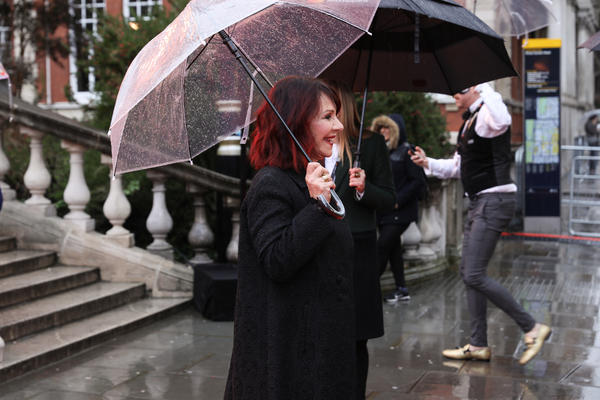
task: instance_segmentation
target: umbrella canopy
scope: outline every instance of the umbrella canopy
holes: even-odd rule
[[[496,24],[496,31],[503,36],[514,36],[519,37],[524,36],[531,32],[547,26],[553,22],[558,22],[551,10],[552,1],[548,0],[495,0]]]
[[[250,77],[222,39],[220,32],[226,32],[241,52],[240,56],[252,69],[258,83],[269,85],[288,75],[316,76],[365,32],[370,24],[380,0],[347,0],[341,1],[305,0],[192,0],[178,17],[159,35],[144,47],[131,64],[120,88],[110,128],[114,173],[121,173],[190,160],[211,146],[250,123],[252,115],[262,101]]]
[[[467,87],[503,77],[518,76],[506,51],[502,37],[469,11],[452,0],[382,0],[369,30],[374,36],[364,36],[356,42],[319,76],[328,79],[339,79],[348,83],[355,92],[362,92],[367,85],[367,75],[369,75],[368,86],[370,91],[403,91],[443,93],[452,95]],[[372,57],[370,74],[366,73],[369,67],[369,57]]]
[[[583,113],[581,117],[579,119],[577,124],[578,130],[578,131],[583,132],[585,132],[585,125],[589,119],[595,116],[600,116],[600,109],[592,109],[594,110],[589,110]]]
[[[590,50],[590,52],[593,51],[600,51],[600,31],[596,33],[583,43],[577,47],[577,49],[586,48]]]

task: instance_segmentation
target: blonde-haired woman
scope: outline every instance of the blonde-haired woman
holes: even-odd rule
[[[345,83],[333,81],[329,84],[335,89],[342,101],[339,118],[345,128],[337,134],[337,141],[333,149],[333,155],[325,159],[325,166],[330,171],[336,185],[335,189],[345,206],[347,220],[354,239],[354,289],[356,321],[357,359],[357,399],[365,399],[369,359],[367,348],[367,340],[384,335],[380,285],[377,258],[378,253],[376,212],[388,212],[393,209],[395,202],[395,193],[388,151],[383,137],[368,130],[363,131],[361,150],[361,168],[353,168],[353,155],[356,150],[359,136],[360,122],[353,93]]]
[[[384,297],[385,302],[393,304],[411,299],[405,282],[403,252],[401,242],[401,236],[412,222],[417,222],[419,213],[419,194],[427,184],[422,169],[412,162],[408,153],[409,148],[406,142],[407,138],[404,120],[400,114],[393,114],[389,116],[380,116],[373,121],[371,129],[382,134],[386,139],[388,144],[396,194],[396,205],[394,210],[387,214],[381,215],[379,219],[379,238],[378,242],[380,275],[384,272],[389,261],[394,278],[396,289]]]

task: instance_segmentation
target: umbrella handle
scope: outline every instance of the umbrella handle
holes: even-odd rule
[[[330,215],[337,219],[343,219],[345,215],[345,208],[341,200],[334,190],[330,188],[330,193],[333,199],[337,206],[337,210],[325,199],[324,195],[318,195],[318,199],[321,204],[320,204],[324,211],[325,211]]]

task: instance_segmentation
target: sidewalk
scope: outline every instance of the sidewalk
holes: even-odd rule
[[[371,367],[367,386],[370,400],[532,399],[600,399],[600,344],[598,312],[600,303],[600,247],[555,242],[503,240],[499,244],[488,273],[507,287],[537,319],[554,327],[553,334],[539,355],[526,366],[517,363],[522,350],[521,332],[513,321],[491,304],[488,311],[489,339],[493,354],[491,362],[457,361],[444,358],[440,351],[468,343],[469,319],[464,288],[457,273],[450,273],[427,283],[410,288],[411,301],[393,305],[384,304],[386,335],[382,338],[369,341]],[[163,400],[222,399],[231,354],[233,322],[222,323],[205,320],[195,309],[190,308],[173,316],[64,360],[0,385],[0,399],[5,400],[29,399],[42,400],[159,399]]]

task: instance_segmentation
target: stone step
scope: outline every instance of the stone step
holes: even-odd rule
[[[65,325],[24,337],[16,341],[8,341],[4,350],[4,359],[0,366],[0,383],[72,355],[108,340],[166,317],[191,305],[191,298],[148,298],[132,303]]]
[[[100,277],[100,270],[96,267],[53,266],[42,269],[0,279],[0,307],[5,307],[27,301],[34,300],[39,298],[98,281]]]
[[[0,253],[0,278],[48,267],[54,264],[56,260],[56,255],[54,252],[33,250],[13,250],[5,253]]]
[[[7,252],[15,249],[16,247],[16,239],[13,237],[8,237],[0,236],[0,253]]]
[[[14,340],[33,333],[62,325],[141,299],[145,293],[145,285],[141,283],[109,282],[98,282],[96,283],[32,301],[15,305],[0,310],[0,336],[6,341]]]

